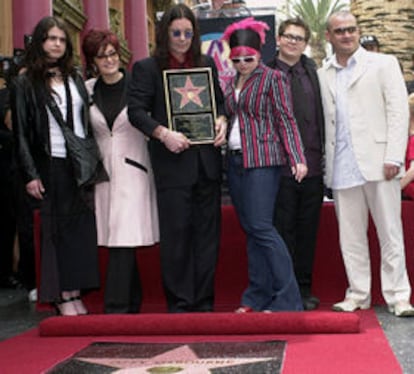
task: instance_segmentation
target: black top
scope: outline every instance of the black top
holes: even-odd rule
[[[298,63],[291,67],[279,59],[277,54],[272,60],[267,63],[268,66],[281,71],[289,77],[291,84],[291,89],[294,113],[298,124],[305,150],[305,156],[307,161],[308,171],[307,177],[317,176],[323,174],[324,130],[324,121],[320,90],[315,62],[304,55],[302,55]],[[285,171],[285,175],[291,175],[289,171]],[[301,88],[299,88],[299,84],[292,84],[295,81],[300,84]]]
[[[113,84],[109,84],[105,83],[102,79],[98,79],[94,88],[94,100],[97,104],[102,112],[106,120],[108,126],[111,131],[116,118],[122,110],[126,105],[126,96],[125,92],[126,82],[126,78],[125,73],[122,78],[117,82]]]
[[[157,188],[173,188],[194,185],[203,171],[209,180],[217,180],[221,179],[221,149],[210,144],[193,145],[179,155],[171,152],[158,140],[151,138],[149,143],[150,153]],[[131,124],[150,137],[158,125],[168,125],[168,119],[166,107],[163,74],[159,67],[158,62],[153,56],[133,63],[132,76],[129,84],[128,105],[128,114]],[[218,74],[213,58],[204,55],[205,61],[204,66],[212,68],[214,88],[218,116],[225,114],[224,107],[224,101],[218,78]]]

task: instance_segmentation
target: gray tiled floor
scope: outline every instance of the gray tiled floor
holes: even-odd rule
[[[53,314],[52,312],[39,312],[35,310],[35,305],[29,302],[25,291],[19,290],[14,290],[0,289],[0,340],[4,340],[19,334],[37,325],[39,321]],[[403,374],[414,374],[414,318],[397,318],[391,315],[387,312],[386,307],[375,307],[375,309],[379,320],[394,352],[400,363],[403,369]],[[378,373],[381,374],[397,374],[395,373]]]

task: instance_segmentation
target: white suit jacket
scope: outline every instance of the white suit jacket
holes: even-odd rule
[[[348,108],[351,139],[357,163],[362,174],[367,181],[379,181],[384,179],[383,166],[385,161],[399,162],[404,165],[405,154],[408,135],[409,113],[406,87],[398,61],[394,56],[370,52],[360,47],[354,54],[356,65],[348,89]],[[326,138],[326,161],[325,182],[328,187],[332,187],[336,134],[336,69],[333,64],[334,56],[323,67],[318,70],[325,118]],[[403,175],[404,169],[403,165],[399,176]]]

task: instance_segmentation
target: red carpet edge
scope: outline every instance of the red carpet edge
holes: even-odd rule
[[[358,315],[353,313],[343,313],[316,311],[314,312],[289,312],[240,314],[230,313],[154,314],[116,315],[95,314],[91,315],[70,317],[51,317],[44,320],[39,324],[39,335],[44,336],[96,336],[145,335],[238,335],[261,334],[327,334],[356,333],[360,332],[360,319]]]

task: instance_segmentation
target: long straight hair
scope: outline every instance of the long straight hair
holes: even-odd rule
[[[186,18],[191,22],[193,29],[193,36],[191,45],[189,50],[195,67],[199,67],[202,66],[201,44],[199,27],[194,14],[189,7],[183,4],[178,4],[165,11],[156,28],[156,46],[153,55],[157,60],[162,71],[168,68],[169,54],[169,27],[174,20]]]
[[[66,47],[64,55],[57,61],[57,65],[62,72],[63,76],[67,77],[74,73],[73,56],[73,47],[67,27],[63,20],[52,16],[48,16],[41,19],[35,27],[33,31],[31,41],[27,49],[25,60],[26,74],[33,85],[37,87],[42,86],[46,88],[49,92],[51,91],[50,84],[47,74],[50,67],[46,57],[48,57],[43,47],[44,42],[47,40],[49,30],[55,26],[64,32],[66,39]]]

